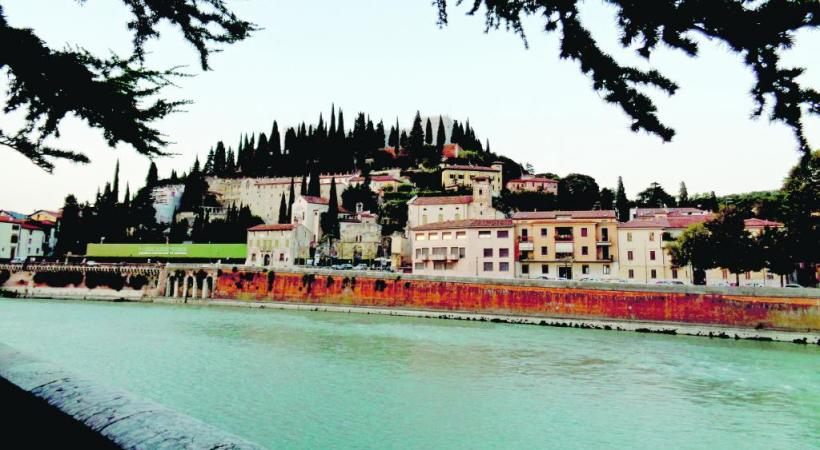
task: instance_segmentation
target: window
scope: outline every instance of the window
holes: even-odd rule
[[[483,271],[488,272],[494,271],[493,270],[493,263],[491,262],[484,262],[483,265]]]
[[[443,214],[438,214],[438,222],[442,222],[444,221],[444,217]]]
[[[450,253],[451,257],[456,258],[460,257],[459,256],[459,248],[457,247],[450,247]]]
[[[671,274],[672,272],[672,278],[674,279],[678,279],[678,270],[676,269],[672,269]]]
[[[632,234],[631,232],[627,232],[626,237],[627,235],[627,241],[630,242],[632,241]]]
[[[541,267],[541,273],[544,274],[548,274],[549,272],[549,266],[546,264],[542,264]]]
[[[500,230],[498,231],[497,232],[497,238],[508,238],[509,236],[509,231],[507,230]]]
[[[653,279],[657,278],[657,273],[656,269],[651,269],[650,273],[650,277]]]
[[[439,238],[439,234],[437,233],[430,233],[429,236],[429,240],[438,240]]]
[[[582,227],[581,230],[581,236],[583,237],[587,237],[588,235],[588,228],[584,227]]]
[[[582,274],[590,274],[590,266],[585,264],[586,265],[582,265]]]
[[[651,250],[650,253],[650,260],[654,261],[656,258],[656,252],[653,250]]]
[[[456,213],[455,216],[455,220],[461,220],[461,216],[460,213]]]
[[[422,224],[427,224],[428,222],[428,218],[426,214],[422,216]]]
[[[548,255],[548,247],[546,246],[542,246],[541,249],[541,255]]]
[[[445,262],[441,261],[434,261],[433,268],[435,270],[445,270],[446,266],[445,267]]]
[[[529,265],[527,264],[522,264],[521,268],[522,274],[529,274]],[[508,263],[501,263],[502,266]],[[503,272],[503,269],[502,270]]]
[[[507,262],[503,262],[499,263],[499,271],[502,272],[508,272],[509,270],[509,263]]]
[[[466,239],[466,232],[464,231],[457,231],[456,234],[456,239]]]
[[[460,248],[459,249],[459,259],[462,259],[466,257],[466,248],[462,247]]]
[[[500,248],[499,251],[499,257],[506,258],[504,257],[509,257],[509,249],[507,248]]]
[[[745,272],[745,278],[746,280],[750,280],[751,278],[751,273],[749,272]]]
[[[441,237],[442,237],[443,240],[448,239],[452,239],[452,232],[443,232]]]
[[[479,239],[486,239],[491,238],[491,231],[487,230],[481,230],[478,235]]]
[[[425,263],[423,262],[417,262],[416,264],[415,262],[414,269],[417,270],[424,270],[425,266]]]
[[[649,241],[654,241],[655,239],[655,234],[654,232],[650,232],[649,235]]]
[[[491,248],[484,248],[483,251],[483,256],[486,257],[493,257],[493,249]]]
[[[627,252],[627,259],[631,261],[631,260],[635,259],[633,257],[633,250],[632,252],[631,250]]]
[[[611,269],[609,265],[603,265],[602,272],[604,275],[608,275],[611,273]]]
[[[589,251],[588,250],[588,246],[582,246],[581,248],[582,252],[581,251],[582,255],[588,255]]]
[[[426,234],[422,233],[416,233],[415,238],[417,241],[421,241],[426,240]]]
[[[546,237],[548,234],[548,228],[541,228],[540,231],[540,235]]]
[[[628,278],[630,279],[634,279],[634,271],[633,269],[629,269],[628,272]]]
[[[723,269],[722,272],[722,278],[724,279],[728,279],[728,271],[727,269]]]

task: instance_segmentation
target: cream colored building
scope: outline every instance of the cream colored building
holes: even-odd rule
[[[407,223],[409,228],[436,222],[465,220],[466,219],[499,219],[504,218],[503,214],[492,207],[492,196],[490,183],[486,179],[472,185],[473,189],[473,195],[453,196],[421,197],[414,197],[408,203],[408,219]]]
[[[598,279],[609,279],[617,277],[617,264],[618,244],[617,221],[614,211],[598,210],[587,211],[564,211],[520,212],[513,214],[517,244],[517,275],[524,278],[577,279],[591,278]]]
[[[247,235],[247,254],[246,265],[261,267],[288,267],[297,264],[304,264],[305,260],[309,258],[310,243],[311,239],[309,231],[303,226],[296,224],[271,224],[269,225],[259,225],[249,229]]]
[[[521,178],[509,180],[506,184],[507,191],[516,192],[539,192],[557,195],[558,189],[558,181],[549,178],[539,177],[535,177],[531,175],[523,175]]]
[[[514,261],[515,247],[513,221],[507,219],[469,219],[431,223],[414,227],[410,231],[413,274],[458,277],[515,278],[515,266]]]
[[[392,175],[372,175],[370,178],[370,186],[372,191],[380,195],[386,190],[395,192],[398,188],[398,186],[406,182],[406,180]],[[349,184],[351,187],[361,185],[365,179],[363,176],[356,176],[349,179]]]
[[[337,258],[352,261],[357,264],[360,261],[371,261],[378,256],[378,250],[382,242],[381,227],[376,220],[376,216],[368,212],[364,212],[359,214],[354,218],[347,219],[340,221],[340,239],[335,243],[337,254]]]
[[[477,181],[482,181],[486,178],[490,184],[492,197],[500,194],[502,190],[503,184],[502,174],[503,164],[499,162],[493,164],[489,167],[483,166],[461,165],[442,165],[441,176],[441,182],[443,190],[449,190],[456,189],[460,187],[471,187]]]
[[[675,280],[690,284],[694,278],[691,266],[678,267],[673,264],[667,246],[673,242],[690,226],[708,221],[715,216],[711,214],[680,214],[674,212],[668,216],[656,214],[639,216],[635,219],[619,225],[618,234],[619,244],[619,277],[627,281],[641,283],[652,283]],[[740,279],[742,285],[754,284],[779,286],[779,278],[764,270],[741,274]],[[735,276],[725,269],[706,270],[706,282],[710,285],[731,284],[735,283]],[[765,227],[783,226],[779,223],[757,219],[747,219],[745,228],[755,236]]]
[[[0,260],[7,260],[26,259],[31,258],[38,259],[43,257],[47,237],[42,227],[24,221],[3,216],[0,219]]]

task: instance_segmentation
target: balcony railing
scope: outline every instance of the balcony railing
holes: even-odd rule
[[[430,259],[434,261],[443,261],[447,259],[446,254],[440,253],[442,254],[433,253]]]
[[[566,242],[570,242],[573,241],[573,235],[556,235],[555,238],[556,241]]]

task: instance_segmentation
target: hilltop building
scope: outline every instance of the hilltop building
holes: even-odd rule
[[[578,279],[586,277],[607,279],[617,277],[618,234],[617,230],[618,222],[614,211],[596,210],[587,211],[564,211],[520,212],[513,214],[517,244],[518,273],[520,277],[529,278]]]
[[[503,163],[497,162],[488,167],[484,166],[466,165],[449,165],[443,164],[441,168],[441,185],[444,190],[454,190],[463,187],[472,187],[474,183],[488,180],[490,184],[492,196],[499,196],[502,190],[502,175]]]
[[[170,185],[159,186],[152,189],[151,194],[155,211],[155,217],[158,224],[167,224],[173,222],[175,212],[178,210],[184,189],[184,184],[168,184]]]
[[[509,180],[506,184],[507,191],[515,192],[542,192],[557,195],[558,191],[558,181],[553,179],[541,177],[537,177],[530,175],[522,175],[521,178]]]
[[[23,260],[31,258],[43,258],[46,254],[45,250],[47,246],[47,237],[46,233],[42,227],[28,221],[10,218],[6,216],[0,216],[0,260]]]

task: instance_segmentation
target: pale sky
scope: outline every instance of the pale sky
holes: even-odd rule
[[[711,191],[721,194],[778,188],[798,155],[791,131],[782,125],[749,118],[754,105],[748,94],[753,78],[738,57],[717,43],[701,40],[700,57],[693,59],[672,50],[659,50],[650,62],[681,86],[673,98],[655,92],[661,118],[678,132],[672,143],[664,144],[657,137],[629,132],[627,118],[618,107],[604,103],[575,63],[558,59],[556,35],[545,36],[538,21],[529,22],[529,50],[514,34],[500,30],[483,34],[483,17],[465,17],[465,7],[451,7],[451,25],[441,30],[436,25],[436,11],[429,0],[313,0],[307,1],[227,0],[238,15],[264,28],[245,41],[228,47],[211,57],[212,72],[200,72],[197,55],[175,29],[165,26],[160,40],[150,43],[148,64],[160,68],[183,64],[196,76],[178,81],[178,87],[167,90],[165,95],[195,101],[182,112],[157,124],[173,143],[168,149],[179,156],[157,160],[161,176],[167,176],[172,168],[183,171],[220,139],[234,147],[241,132],[268,132],[275,118],[283,130],[302,121],[315,122],[322,111],[327,119],[332,102],[343,108],[348,127],[359,110],[389,125],[398,118],[408,128],[417,109],[423,116],[443,114],[459,120],[469,119],[481,140],[489,139],[493,150],[542,170],[563,175],[574,172],[592,175],[601,186],[613,187],[621,174],[630,197],[656,180],[674,195],[683,180],[691,193]],[[111,178],[116,160],[121,160],[121,179],[140,187],[150,162],[126,145],[108,149],[99,132],[74,119],[64,121],[59,145],[85,150],[94,162],[88,165],[59,164],[51,176],[11,150],[0,146],[1,175],[0,208],[23,212],[60,207],[66,194],[73,193],[82,201],[91,199],[98,188]],[[50,46],[80,45],[98,54],[112,51],[126,56],[131,47],[125,24],[129,16],[121,1],[87,1],[83,7],[73,0],[2,0],[10,25],[33,28]],[[598,0],[584,3],[583,16],[603,47],[627,63],[646,64],[631,53],[618,48],[613,11]],[[817,89],[820,85],[820,33],[799,35],[796,47],[785,55],[787,62],[808,68],[801,81]],[[808,139],[820,148],[820,117],[806,120]],[[16,121],[0,117],[0,127],[13,127]]]

